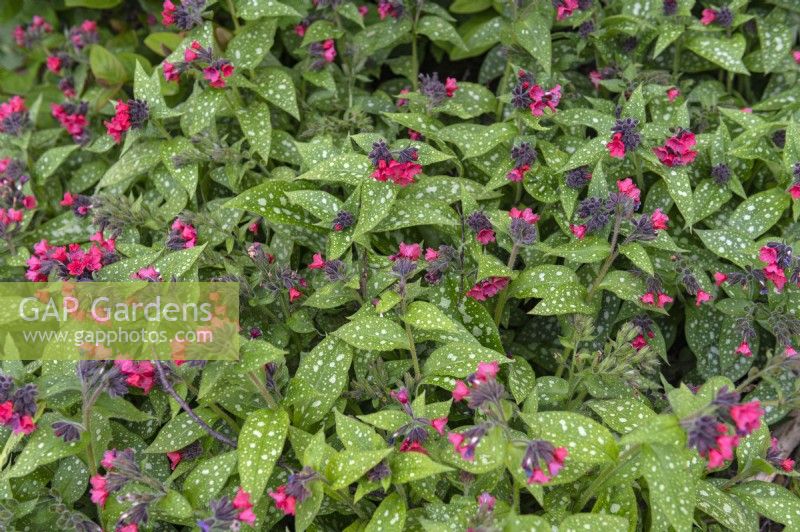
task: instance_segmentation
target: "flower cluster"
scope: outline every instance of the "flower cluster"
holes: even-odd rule
[[[426,97],[428,101],[428,107],[433,108],[437,107],[443,103],[447,99],[453,97],[458,88],[457,81],[455,78],[447,77],[444,83],[440,81],[438,73],[436,72],[429,74],[419,74],[420,84],[420,93]]]
[[[661,163],[669,167],[680,166],[684,166],[692,163],[699,152],[691,149],[696,145],[695,135],[689,131],[681,129],[677,134],[667,139],[664,145],[653,148],[653,152],[657,157]]]
[[[517,82],[512,90],[511,97],[513,106],[518,109],[525,108],[530,109],[532,115],[538,117],[543,115],[544,109],[548,108],[554,113],[561,100],[561,85],[555,85],[551,90],[545,90],[539,85],[534,83],[532,75],[524,70],[519,70],[517,74]]]
[[[329,260],[325,260],[320,252],[313,255],[313,261],[308,266],[309,269],[318,269],[323,271],[328,281],[333,282],[344,280],[346,277],[346,266],[343,261],[337,259]]]
[[[0,207],[10,210],[19,209],[34,210],[37,206],[37,201],[35,196],[25,193],[25,184],[29,182],[30,178],[25,167],[23,162],[17,159],[4,158],[0,160]]]
[[[168,26],[175,25],[180,31],[187,31],[202,23],[202,11],[206,4],[205,0],[182,0],[177,7],[171,0],[165,0],[163,3],[163,9],[161,13],[163,25]]]
[[[14,38],[17,45],[22,48],[31,48],[47,34],[53,32],[53,27],[41,16],[35,14],[32,19],[31,23],[25,26],[16,26],[13,32]]]
[[[475,211],[466,218],[466,225],[475,233],[476,239],[481,245],[487,245],[490,243],[495,241],[495,233],[491,222],[483,211]]]
[[[636,149],[641,143],[641,136],[638,130],[639,120],[632,118],[618,119],[615,124],[611,129],[613,134],[610,142],[606,144],[611,158],[624,158],[626,154]]]
[[[88,102],[76,102],[78,103],[51,104],[51,114],[71,136],[74,142],[82,146],[88,144],[91,135],[88,129],[89,124],[87,119],[88,107]]]
[[[372,144],[372,150],[368,155],[375,169],[371,176],[375,180],[383,182],[390,181],[402,187],[408,186],[414,182],[414,177],[422,172],[422,166],[416,162],[418,158],[418,150],[410,146],[395,152],[390,151],[385,141],[380,140]]]
[[[232,500],[225,496],[214,500],[209,503],[212,515],[208,518],[197,521],[197,525],[202,532],[220,531],[229,530],[236,530],[240,529],[242,522],[254,527],[256,519],[249,493],[239,487],[236,494]]]
[[[402,17],[405,11],[405,6],[401,0],[379,0],[377,10],[380,20],[384,20],[388,17],[391,17],[395,19]]]
[[[130,129],[138,129],[143,127],[148,118],[149,114],[148,106],[146,102],[138,99],[130,99],[125,102],[121,100],[117,101],[115,108],[115,116],[109,121],[104,122],[108,134],[112,137],[116,143],[120,143],[124,133]]]
[[[93,242],[86,251],[80,244],[74,243],[64,246],[52,246],[45,239],[33,246],[33,254],[27,261],[28,269],[25,276],[28,280],[40,282],[48,280],[52,274],[56,280],[66,280],[73,278],[79,281],[91,280],[94,272],[116,261],[115,244],[113,240],[107,240],[99,244]]]
[[[38,387],[32,383],[21,386],[16,386],[12,377],[0,372],[0,424],[11,429],[14,434],[29,434],[35,430],[36,426],[33,418],[37,411],[37,403]]]
[[[506,288],[510,280],[508,277],[503,277],[493,276],[479,281],[470,288],[466,294],[469,297],[477,301],[484,301],[493,297],[498,293]]]
[[[732,25],[734,18],[734,14],[729,7],[724,6],[717,10],[708,8],[702,10],[700,23],[706,26],[715,23],[724,28],[728,28]]]
[[[518,182],[523,181],[526,173],[537,159],[537,151],[527,142],[522,142],[511,149],[511,157],[514,162],[514,167],[506,176],[509,181]]]
[[[195,227],[185,219],[178,217],[173,222],[171,226],[171,230],[167,238],[166,245],[168,249],[176,250],[192,248],[197,244],[197,232]]]
[[[338,232],[342,231],[351,227],[355,224],[355,218],[352,213],[342,210],[338,211],[332,222],[332,229]]]
[[[718,391],[707,412],[682,420],[681,423],[687,433],[687,447],[697,450],[700,455],[708,460],[708,470],[716,469],[724,465],[725,461],[733,460],[733,452],[740,442],[740,438],[749,435],[760,427],[764,411],[757,400],[745,403],[740,403],[740,394],[723,387]]]
[[[416,452],[427,454],[427,451],[423,444],[428,440],[430,428],[440,435],[444,435],[448,420],[447,416],[438,418],[432,419],[417,415],[413,412],[408,391],[405,387],[398,390],[392,390],[389,395],[399,403],[404,412],[411,418],[411,421],[403,425],[392,434],[389,439],[390,444],[401,441],[399,452]]]
[[[641,192],[630,177],[616,182],[618,192],[611,194],[605,199],[593,196],[588,197],[580,202],[576,211],[576,215],[580,220],[581,224],[570,224],[570,230],[577,239],[583,239],[586,235],[602,231],[613,218],[618,216],[625,220],[630,219],[641,203]],[[665,228],[669,218],[659,209],[649,217],[643,217],[634,223],[634,229],[627,238],[628,242],[640,240],[650,240],[655,238],[657,229]]]
[[[458,260],[458,254],[456,249],[448,245],[440,245],[437,249],[431,248],[427,248],[425,253],[426,269],[425,280],[430,284],[437,284],[442,278],[445,272],[449,270],[451,265]]]
[[[794,200],[800,199],[800,162],[796,162],[793,167],[793,180],[791,185],[788,191]]]
[[[512,207],[508,214],[511,219],[509,229],[509,234],[514,245],[530,245],[536,240],[537,236],[536,222],[541,218],[529,208],[522,210]]]
[[[68,32],[68,39],[76,51],[80,51],[90,45],[99,42],[99,37],[97,23],[92,20],[85,20],[79,25],[71,28]]]
[[[580,167],[570,170],[566,174],[565,182],[568,187],[579,190],[585,187],[591,180],[592,174],[586,166],[580,166]]]
[[[16,136],[20,135],[30,124],[29,114],[25,104],[25,100],[19,96],[13,96],[6,102],[0,103],[0,133]]]
[[[127,385],[140,389],[147,395],[152,388],[155,382],[155,367],[151,361],[144,360],[140,361],[128,360],[115,360],[114,364],[121,374],[125,376],[125,381]]]
[[[333,63],[337,54],[334,39],[327,39],[323,41],[312,43],[309,48],[309,54],[312,58],[312,62],[310,66],[311,70],[321,70],[326,64]]]
[[[274,501],[277,509],[281,511],[286,515],[296,515],[296,505],[303,502],[312,494],[308,486],[310,483],[319,479],[321,475],[309,467],[304,467],[301,471],[290,474],[286,484],[278,486],[275,490],[271,490],[267,493]]]
[[[200,42],[195,40],[184,51],[184,61],[175,63],[164,61],[162,68],[166,81],[178,81],[183,73],[193,68],[201,71],[205,80],[214,88],[224,88],[226,84],[226,79],[234,73],[234,67],[227,59],[214,57],[212,49],[203,47]]]

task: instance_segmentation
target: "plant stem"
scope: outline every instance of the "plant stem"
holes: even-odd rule
[[[236,442],[232,440],[225,435],[220,433],[215,430],[196,414],[184,399],[177,393],[169,382],[159,361],[156,361],[155,365],[161,384],[164,389],[179,405],[187,414],[194,421],[205,431],[211,436],[217,440],[235,449],[237,448]]]
[[[273,409],[277,408],[277,404],[265,384],[261,381],[260,376],[253,371],[248,372],[248,376],[251,381],[256,387],[262,397],[263,397],[269,408]]]
[[[612,235],[611,246],[611,250],[609,255],[599,271],[588,292],[587,297],[587,301],[591,301],[592,296],[604,278],[618,254],[617,243],[621,226],[622,217],[618,211],[615,216],[615,222]]]
[[[495,309],[494,320],[496,325],[499,325],[502,318],[503,310],[508,298],[508,288],[505,288],[501,294]],[[519,251],[519,246],[515,243],[512,248],[507,264],[508,269],[512,271]]]
[[[227,0],[227,4],[234,26],[235,31],[237,34],[240,27],[233,0]]]
[[[674,55],[673,59],[672,72],[673,81],[677,82],[677,78],[680,67],[680,57],[682,49],[682,38],[679,37],[675,45]]]
[[[412,66],[411,75],[412,86],[414,91],[418,90],[419,67],[417,33],[417,25],[421,11],[418,5],[415,10],[415,14],[412,27],[412,54],[411,58]]]
[[[93,406],[105,387],[99,385],[88,400],[85,400],[82,406],[82,423],[84,430],[88,436],[88,440],[86,450],[87,459],[90,471],[92,475],[97,475],[97,465],[92,432],[91,427],[91,413]]]
[[[627,462],[637,456],[640,450],[639,444],[637,444],[625,451],[620,455],[618,461],[611,464],[599,473],[593,482],[582,493],[580,497],[571,510],[576,513],[581,511],[591,499],[595,497],[599,491],[610,478],[623,467],[627,466]]]

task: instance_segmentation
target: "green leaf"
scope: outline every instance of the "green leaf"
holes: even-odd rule
[[[89,481],[90,473],[86,464],[79,458],[73,455],[64,458],[60,460],[58,468],[53,475],[52,486],[58,493],[62,500],[68,504],[73,504],[77,501],[85,494]]]
[[[42,154],[35,164],[34,173],[37,177],[39,182],[42,183],[55,172],[62,163],[66,161],[70,154],[79,147],[76,143],[74,145],[54,147],[48,150]]]
[[[531,414],[522,413],[522,418],[528,426],[530,435],[534,437],[547,440],[557,447],[566,447],[569,452],[567,463],[571,460],[577,461],[587,464],[597,464],[612,461],[616,459],[618,452],[616,441],[610,432],[604,427],[591,419],[576,413],[555,411],[550,411]]]
[[[414,301],[408,307],[405,313],[402,317],[403,321],[415,328],[422,330],[432,330],[449,332],[453,333],[462,331],[464,329],[449,317],[438,307],[428,302],[422,301]]]
[[[658,37],[653,52],[653,58],[657,57],[671,44],[684,33],[684,26],[668,23],[666,23],[661,25],[658,32]]]
[[[707,249],[711,251],[720,257],[727,259],[741,267],[745,267],[749,265],[753,264],[756,256],[755,251],[755,245],[751,239],[735,230],[727,228],[726,229],[708,230],[697,230],[696,232]]]
[[[629,525],[627,518],[619,516],[591,513],[580,513],[568,516],[560,525],[557,529],[561,532],[584,532],[588,530],[599,532],[609,532],[626,530]]]
[[[368,158],[364,155],[351,153],[341,155],[329,156],[319,163],[314,165],[312,169],[300,175],[297,179],[328,182],[333,182],[351,184],[357,184],[365,180],[366,176],[371,172],[372,166]]]
[[[519,356],[514,356],[514,363],[510,365],[509,376],[509,388],[515,400],[518,404],[523,402],[534,391],[536,382],[535,374],[529,363],[523,358]]]
[[[641,427],[646,426],[649,422],[656,414],[654,411],[640,401],[633,399],[613,399],[609,400],[601,400],[589,401],[588,406],[599,415],[605,424],[615,431],[621,434],[625,434]]]
[[[359,213],[354,232],[355,237],[368,233],[388,215],[397,195],[397,188],[393,183],[377,181],[370,179],[363,182],[361,186],[361,197]]]
[[[163,279],[170,279],[174,277],[178,279],[191,268],[198,259],[206,247],[206,243],[202,245],[169,253],[160,257],[154,265],[159,271]]]
[[[610,244],[604,239],[598,236],[590,235],[581,240],[572,240],[566,244],[561,245],[554,248],[547,248],[544,244],[540,244],[547,254],[562,257],[568,260],[580,263],[589,263],[598,262],[606,258],[610,252]]]
[[[399,229],[424,225],[455,226],[459,225],[459,220],[457,215],[450,205],[442,201],[432,199],[426,193],[423,198],[416,200],[401,197],[392,204],[391,210],[385,218],[374,228],[373,232],[380,232],[393,231]]]
[[[257,94],[272,104],[299,120],[300,116],[297,103],[295,86],[289,73],[284,69],[280,67],[268,67],[259,70],[252,82],[252,88]]]
[[[621,116],[634,118],[643,124],[646,118],[645,103],[643,92],[644,85],[640,84],[636,88],[631,94],[631,95],[624,104],[622,114]]]
[[[182,490],[194,507],[204,507],[219,494],[226,484],[228,479],[236,470],[237,458],[237,452],[227,452],[199,462],[189,474],[183,483]]]
[[[789,206],[789,197],[782,189],[774,188],[750,196],[738,206],[727,222],[726,227],[752,238],[757,238],[777,223],[783,213]]]
[[[579,280],[573,269],[565,266],[547,264],[527,268],[522,272],[518,276],[511,284],[510,289],[510,297],[523,298],[544,298],[551,294],[552,290],[562,285],[571,284],[578,284]]]
[[[173,160],[174,157],[183,155],[197,153],[190,141],[186,137],[178,136],[164,141],[161,148],[161,161],[170,174],[182,187],[189,194],[190,198],[194,196],[198,181],[198,164],[193,162],[176,166]]]
[[[607,141],[605,137],[598,137],[582,143],[570,157],[568,163],[562,167],[559,171],[564,172],[583,166],[592,166],[600,161],[603,156],[608,152],[606,145]]]
[[[795,530],[800,524],[800,498],[780,485],[757,480],[753,480],[734,486],[730,491],[750,507],[754,508],[763,516],[773,521],[786,525],[786,530]]]
[[[380,317],[362,317],[349,322],[338,329],[332,334],[356,348],[371,351],[388,351],[396,349],[408,349],[408,339],[402,327],[389,319]]]
[[[336,434],[338,438],[346,448],[357,450],[378,450],[385,447],[385,441],[377,434],[373,428],[349,416],[342,414],[337,410],[335,411],[336,427]]]
[[[207,434],[203,428],[184,412],[181,413],[169,420],[161,429],[151,444],[145,449],[144,453],[165,453],[182,449]],[[195,413],[208,424],[212,425],[216,419],[216,415],[205,409],[195,409]]]
[[[514,37],[519,44],[538,62],[548,75],[551,70],[551,38],[550,33],[549,20],[544,17],[537,14],[532,13],[514,22]]]
[[[302,18],[301,14],[293,8],[287,5],[274,0],[236,0],[236,12],[241,19],[250,20],[255,20],[264,17],[291,17]]]
[[[148,141],[136,144],[123,154],[121,158],[110,167],[97,185],[97,189],[105,188],[117,185],[151,170],[161,159],[161,141]]]
[[[547,316],[548,315],[559,315],[576,313],[589,314],[594,314],[593,309],[585,301],[587,297],[587,290],[583,285],[574,283],[569,283],[552,287],[548,293],[528,314]]]
[[[392,448],[378,450],[361,450],[355,449],[342,451],[336,454],[329,462],[327,468],[327,478],[332,481],[332,489],[343,489],[359,479],[388,455],[393,452]]]
[[[277,23],[272,17],[255,22],[250,22],[243,27],[230,42],[226,51],[226,55],[237,69],[251,69],[256,67],[268,53],[273,44]]]
[[[716,64],[726,70],[733,72],[747,75],[748,72],[742,60],[746,45],[745,39],[739,32],[728,38],[724,37],[716,37],[709,33],[703,33],[695,36],[687,40],[685,44],[687,48],[701,57]]]
[[[254,504],[260,499],[264,492],[275,463],[282,453],[289,425],[289,419],[287,413],[282,409],[272,410],[262,409],[250,413],[247,417],[238,438],[237,454],[238,460],[238,470],[242,487],[246,491],[250,493]]]
[[[402,484],[423,479],[434,475],[453,470],[449,467],[435,462],[425,454],[413,452],[406,453],[395,453],[391,455],[390,462],[390,468],[392,472],[392,482],[395,484]]]
[[[697,487],[697,507],[704,512],[712,517],[721,524],[731,530],[753,531],[758,529],[758,516],[756,512],[749,509],[736,497],[724,492],[710,482],[699,479]]]
[[[97,79],[108,85],[120,85],[128,80],[128,74],[124,66],[115,55],[99,44],[92,44],[90,50],[89,57],[89,61],[92,72]]]
[[[374,512],[369,522],[364,529],[364,532],[403,532],[406,519],[406,507],[402,497],[397,492],[393,492],[383,500]]]
[[[626,257],[637,267],[650,275],[654,275],[654,268],[651,260],[644,247],[640,244],[636,242],[626,244],[619,246],[620,253]]]
[[[506,123],[497,123],[487,126],[465,123],[450,125],[439,131],[438,136],[443,140],[455,144],[461,151],[464,158],[471,158],[483,155],[499,144],[511,140],[517,130],[513,125]]]
[[[640,278],[632,273],[627,271],[613,271],[608,273],[600,284],[599,287],[612,292],[620,298],[624,300],[633,301],[638,301],[640,297],[644,294],[644,284]]]
[[[43,416],[38,422],[39,428],[35,430],[25,444],[20,454],[15,457],[10,468],[4,475],[5,479],[17,478],[27,475],[43,465],[49,464],[65,457],[73,455],[81,451],[86,445],[88,441],[88,434],[84,434],[79,441],[65,442],[54,434],[49,425],[58,420],[57,415],[48,413]],[[12,442],[22,440],[22,435],[12,435],[8,438],[13,438]]]
[[[165,32],[151,32],[144,39],[144,44],[155,53],[161,56],[165,57],[169,55],[178,48],[183,40],[183,38],[179,33]]]
[[[690,530],[694,513],[694,507],[696,503],[696,478],[690,467],[692,461],[699,462],[695,454],[688,450],[665,445],[649,444],[643,446],[641,450],[642,464],[642,472],[648,483],[651,504],[653,511],[665,517],[675,530]]]
[[[494,112],[497,104],[494,95],[486,87],[474,83],[464,82],[458,82],[458,89],[452,97],[447,99],[437,110],[447,114],[453,115],[466,120],[467,119],[473,118],[485,113]],[[423,153],[420,153],[420,164],[431,164],[424,162]],[[429,153],[431,150],[424,150]]]
[[[210,89],[202,90],[197,89],[180,107],[183,112],[180,119],[181,128],[186,136],[190,137],[202,131],[210,128],[214,123],[216,113],[224,103],[225,99],[223,90],[208,88]]]
[[[241,128],[251,147],[261,156],[266,164],[269,160],[269,156],[271,144],[271,120],[269,107],[263,103],[256,103],[245,109],[241,109],[237,111],[237,118],[240,124]]]
[[[659,172],[665,181],[670,195],[689,225],[695,221],[695,207],[690,180],[687,172],[685,168],[675,167],[670,168],[666,167],[660,167]]]
[[[136,64],[134,78],[134,98],[147,102],[149,116],[153,118],[158,118],[170,116],[174,114],[168,109],[161,93],[161,87],[160,74],[155,68],[149,77],[138,60]]]
[[[449,43],[458,48],[466,49],[466,46],[455,28],[447,21],[437,16],[423,16],[417,23],[417,32],[430,38],[432,41],[445,42]]]
[[[453,342],[438,348],[431,353],[425,363],[423,372],[426,376],[441,375],[462,378],[476,371],[479,362],[499,361],[501,364],[509,361],[506,356],[494,350],[471,343]]]

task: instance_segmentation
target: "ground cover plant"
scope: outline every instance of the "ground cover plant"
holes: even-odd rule
[[[0,331],[5,358],[0,364],[0,521],[4,530],[380,530],[800,530],[800,491],[794,459],[800,442],[799,399],[800,261],[792,252],[800,237],[800,5],[794,0],[381,0],[377,3],[343,0],[6,0],[0,7],[2,58],[0,74],[0,277],[5,281],[234,281],[240,283],[240,361],[17,360],[27,348]]]

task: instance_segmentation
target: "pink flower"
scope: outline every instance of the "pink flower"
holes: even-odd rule
[[[422,134],[418,132],[411,129],[408,129],[408,135],[410,140],[418,141],[422,140]]]
[[[640,297],[640,301],[645,304],[651,304],[649,305],[655,304],[655,297],[654,293],[650,292],[646,293]]]
[[[313,254],[313,261],[308,266],[309,269],[321,269],[325,267],[326,262],[320,253]]]
[[[295,515],[296,511],[296,498],[291,495],[286,495],[286,485],[281,485],[274,491],[269,491],[268,494],[275,502],[276,508],[282,511],[286,515]]]
[[[162,19],[162,24],[166,26],[172,25],[175,21],[174,16],[176,10],[175,6],[171,0],[166,0],[163,2]]]
[[[235,496],[232,502],[234,508],[240,511],[237,516],[237,520],[247,523],[252,526],[255,523],[256,517],[252,510],[253,505],[250,499],[250,494],[239,487]]]
[[[735,352],[749,358],[749,357],[753,355],[749,344],[746,340],[742,340],[742,341],[737,348]]]
[[[777,250],[774,248],[766,246],[762,246],[759,251],[759,259],[763,262],[770,264],[775,264],[777,260]]]
[[[641,193],[640,189],[636,186],[631,178],[627,178],[623,180],[618,180],[616,184],[619,192],[632,199],[636,204],[640,203],[640,197]]]
[[[759,401],[755,400],[747,403],[731,406],[729,413],[737,427],[737,432],[743,435],[748,435],[759,428],[761,424],[761,418],[765,412],[761,407]]]
[[[702,16],[700,20],[701,24],[707,26],[714,22],[716,19],[717,12],[712,9],[704,9],[702,12]]]
[[[431,425],[440,435],[444,435],[444,430],[449,419],[445,416],[445,417],[436,418],[431,421]]]
[[[702,290],[698,290],[697,294],[696,295],[696,306],[698,306],[699,307],[702,303],[707,302],[711,300],[711,295],[708,293]]]
[[[657,306],[661,308],[663,308],[665,305],[673,302],[673,298],[668,295],[664,293],[659,293],[658,296]]]
[[[422,172],[422,166],[413,161],[401,162],[394,160],[386,161],[381,159],[378,163],[371,177],[378,181],[384,182],[390,180],[396,184],[402,186],[406,186],[414,182],[414,177]]]
[[[27,195],[23,198],[22,203],[23,207],[28,210],[32,210],[36,208],[37,206],[37,201],[34,195]]]
[[[680,90],[676,87],[672,87],[666,91],[668,101],[671,103],[675,101],[680,95]]]
[[[580,225],[570,224],[569,228],[572,233],[577,239],[582,240],[586,235],[587,231],[587,227],[584,225]]]
[[[438,251],[432,248],[427,248],[425,253],[425,257],[424,257],[427,262],[431,262],[437,260],[439,256],[439,255]]]
[[[455,451],[458,452],[462,459],[469,461],[474,460],[474,455],[471,454],[472,449],[468,445],[464,445],[464,437],[461,433],[450,432],[448,435],[448,440],[453,446]]]
[[[740,109],[740,111],[746,114],[751,114],[753,111],[753,109],[749,107],[744,107]]]
[[[793,200],[795,200],[800,199],[800,183],[795,183],[789,188],[789,192]]]
[[[174,81],[178,81],[180,77],[180,71],[174,66],[176,65],[164,60],[162,69],[166,80],[171,82]]]
[[[795,63],[796,63],[800,65],[800,51],[793,51],[793,56]]]
[[[428,455],[428,450],[417,441],[412,441],[407,438],[401,443],[399,450],[401,452],[415,452]]]
[[[477,502],[480,508],[484,509],[490,512],[494,509],[496,502],[496,498],[487,492],[482,492],[477,498]]]
[[[445,87],[446,95],[448,98],[452,98],[454,94],[458,89],[457,80],[454,78],[448,77],[446,78]]]
[[[106,477],[99,475],[95,475],[90,478],[91,489],[90,490],[91,501],[96,504],[102,507],[104,506],[109,494],[107,488]]]
[[[298,298],[302,297],[302,292],[295,287],[291,287],[288,291],[289,297],[290,302],[294,302]]]
[[[482,280],[477,283],[467,292],[466,296],[478,301],[484,301],[492,297],[505,288],[509,281],[509,277],[490,277],[490,278]]]
[[[781,461],[780,466],[783,471],[788,472],[792,472],[794,468],[795,462],[792,458],[786,458]]]
[[[421,247],[418,243],[408,244],[401,242],[399,245],[399,250],[396,254],[389,256],[389,260],[394,261],[398,260],[400,258],[404,258],[408,259],[412,261],[418,261],[421,255]]]
[[[531,474],[528,479],[528,484],[547,484],[551,479],[543,473],[542,469],[537,467],[532,470]]]
[[[653,148],[653,152],[657,157],[661,163],[669,167],[680,166],[684,166],[693,162],[698,152],[691,149],[696,143],[695,135],[689,131],[683,130],[677,134],[667,139],[664,145]]]
[[[23,434],[27,435],[32,433],[36,428],[36,426],[31,416],[27,415],[20,416],[16,415],[12,418],[13,432],[15,434]]]
[[[668,227],[669,217],[659,208],[652,213],[651,217],[651,221],[655,230],[666,230]]]
[[[561,0],[557,7],[557,20],[560,21],[572,15],[575,10],[579,8],[578,0]]]
[[[721,286],[728,278],[729,277],[725,274],[720,272],[716,272],[712,275],[715,281],[716,286]]]
[[[470,394],[470,390],[468,386],[461,380],[456,380],[455,386],[452,392],[453,401],[458,402],[462,400]]]
[[[129,105],[121,100],[118,101],[115,107],[115,116],[109,121],[105,121],[104,124],[107,129],[107,133],[115,140],[116,144],[121,142],[122,134],[131,128],[130,113],[130,109]]]
[[[103,458],[99,464],[107,470],[113,469],[114,462],[117,456],[116,450],[106,450],[104,453]]]
[[[791,358],[795,356],[796,356],[797,352],[791,345],[786,345],[785,348],[784,353],[787,358]]]
[[[632,347],[638,351],[648,345],[644,335],[640,334],[641,335],[636,336],[632,342],[631,343]]]
[[[533,116],[542,116],[545,108],[549,108],[551,111],[555,112],[561,97],[561,86],[557,85],[548,91],[544,91],[539,85],[533,85],[528,92],[529,96],[532,100],[532,102],[529,107]]]
[[[181,452],[177,451],[166,452],[166,455],[170,462],[170,467],[173,471],[181,461],[182,457]]]
[[[506,174],[506,178],[510,181],[515,182],[520,182],[524,180],[525,174],[529,169],[529,165],[522,165],[514,168]]]
[[[529,207],[521,211],[514,207],[513,206],[509,212],[509,216],[513,219],[522,219],[530,225],[532,225],[538,222],[540,218],[539,215],[535,214]]]
[[[294,27],[294,33],[299,37],[304,37],[307,29],[307,26],[301,22]]]
[[[61,59],[56,56],[48,56],[46,62],[48,70],[55,74],[59,74],[63,65]]]
[[[499,361],[494,361],[490,362],[479,362],[475,375],[476,379],[481,382],[485,382],[491,379],[495,378],[499,370]]]
[[[146,360],[142,361],[120,360],[114,362],[121,372],[127,376],[126,381],[128,385],[142,389],[146,395],[154,386],[155,373],[155,368],[151,362]]]
[[[362,6],[358,6],[358,11],[361,16],[364,17],[368,14],[369,10],[369,7],[366,5],[360,5]]]
[[[624,158],[626,153],[625,146],[621,139],[622,139],[622,132],[617,132],[612,136],[612,140],[606,144],[607,149],[608,147],[609,155],[613,158]]]
[[[337,54],[335,47],[334,39],[328,39],[323,42],[323,57],[327,63],[333,62]]]
[[[13,402],[9,400],[2,403],[0,403],[0,420],[3,424],[7,424],[11,419],[13,415]]]
[[[396,391],[394,390],[390,391],[390,396],[401,404],[408,404],[409,400],[408,390],[406,388],[402,388]]]
[[[602,74],[598,71],[594,70],[589,73],[589,77],[590,81],[595,88],[595,89],[599,89],[600,87],[600,83],[602,80]]]
[[[138,524],[134,523],[129,523],[129,524],[119,527],[115,528],[115,532],[139,532]]]
[[[476,240],[483,245],[487,245],[490,243],[495,241],[495,234],[493,230],[489,229],[483,229],[478,232],[476,236]]]

